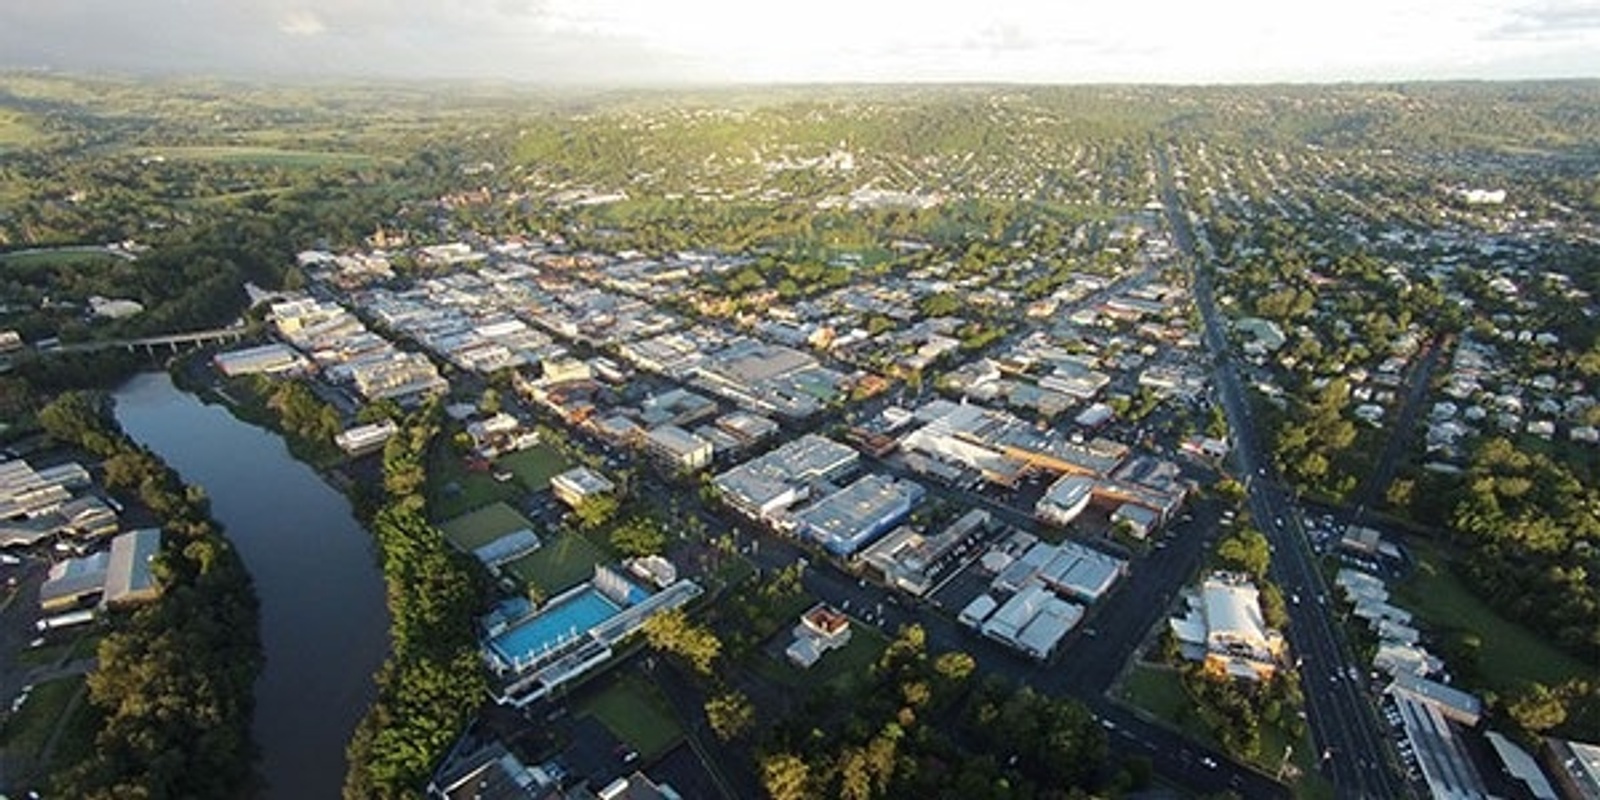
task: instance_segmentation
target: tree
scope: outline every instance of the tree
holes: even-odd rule
[[[773,800],[807,800],[813,796],[810,768],[805,761],[794,755],[787,753],[780,753],[763,758],[760,767],[762,786]]]
[[[640,557],[659,554],[665,546],[665,534],[654,520],[643,517],[635,517],[617,527],[612,533],[610,539],[612,546],[625,556]]]
[[[975,668],[975,660],[969,655],[960,651],[952,651],[940,654],[934,661],[934,669],[939,676],[953,683],[958,683],[967,679],[973,672]]]
[[[1252,528],[1244,528],[1222,540],[1218,545],[1217,554],[1227,568],[1243,572],[1257,579],[1264,577],[1270,564],[1271,552],[1270,546],[1265,536],[1260,532]]]
[[[614,516],[619,507],[620,503],[616,497],[610,494],[597,494],[583,498],[574,509],[573,514],[582,530],[595,530],[607,524]]]
[[[1566,720],[1567,712],[1561,695],[1543,684],[1535,682],[1522,689],[1507,705],[1507,712],[1518,725],[1531,733],[1541,733],[1561,725]]]
[[[963,304],[961,298],[953,292],[942,292],[925,297],[919,304],[919,311],[926,317],[940,317],[954,315],[962,309]]]
[[[866,750],[861,747],[848,747],[840,756],[839,761],[840,797],[846,800],[869,800],[873,795],[872,775]]]
[[[743,736],[752,726],[754,722],[755,709],[747,696],[736,690],[731,690],[709,698],[705,705],[708,721],[719,738],[726,742]]]
[[[655,650],[676,655],[686,661],[699,675],[710,676],[714,661],[721,652],[722,644],[713,632],[708,628],[692,623],[681,608],[653,615],[641,628],[648,643]]]

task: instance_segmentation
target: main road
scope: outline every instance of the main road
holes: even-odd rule
[[[1291,624],[1286,637],[1299,663],[1310,726],[1319,750],[1319,763],[1341,798],[1392,798],[1409,796],[1410,788],[1394,772],[1366,686],[1365,669],[1354,660],[1343,637],[1329,618],[1334,608],[1308,542],[1297,503],[1279,483],[1270,459],[1264,453],[1215,305],[1207,262],[1210,249],[1202,257],[1174,184],[1167,150],[1158,144],[1156,154],[1164,204],[1175,241],[1194,265],[1196,303],[1203,318],[1205,341],[1215,360],[1214,380],[1218,399],[1223,405],[1232,435],[1235,461],[1246,476],[1248,504],[1256,522],[1274,548],[1269,576],[1290,596],[1301,600],[1289,605]]]

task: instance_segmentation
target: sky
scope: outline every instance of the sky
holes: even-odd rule
[[[293,78],[487,79],[563,85],[642,85],[820,82],[1234,83],[1600,77],[1600,0],[963,0],[309,0],[0,0],[0,66],[65,70]]]

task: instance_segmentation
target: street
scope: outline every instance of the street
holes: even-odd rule
[[[1409,788],[1393,771],[1365,683],[1365,667],[1355,663],[1341,634],[1329,619],[1329,594],[1311,553],[1298,506],[1278,483],[1271,462],[1260,444],[1215,305],[1208,272],[1204,267],[1176,191],[1166,150],[1156,149],[1165,206],[1177,245],[1195,263],[1195,298],[1204,322],[1206,343],[1216,359],[1215,385],[1233,436],[1233,454],[1246,480],[1249,506],[1257,524],[1274,547],[1270,576],[1287,593],[1296,593],[1306,600],[1288,607],[1292,624],[1286,634],[1293,652],[1301,659],[1301,676],[1311,730],[1321,753],[1320,762],[1340,797],[1389,798],[1407,796]]]

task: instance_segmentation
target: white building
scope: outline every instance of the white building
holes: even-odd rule
[[[1078,517],[1088,506],[1093,497],[1095,482],[1093,478],[1068,473],[1055,481],[1040,498],[1035,505],[1035,513],[1041,519],[1060,526],[1066,526]]]
[[[1285,645],[1281,633],[1266,626],[1262,616],[1257,589],[1246,577],[1218,572],[1205,579],[1198,593],[1190,595],[1187,616],[1168,621],[1172,631],[1188,654],[1236,677],[1263,680],[1274,672]]]
[[[646,452],[677,471],[687,472],[702,468],[711,462],[714,452],[711,442],[675,425],[668,424],[650,430],[645,437]]]

